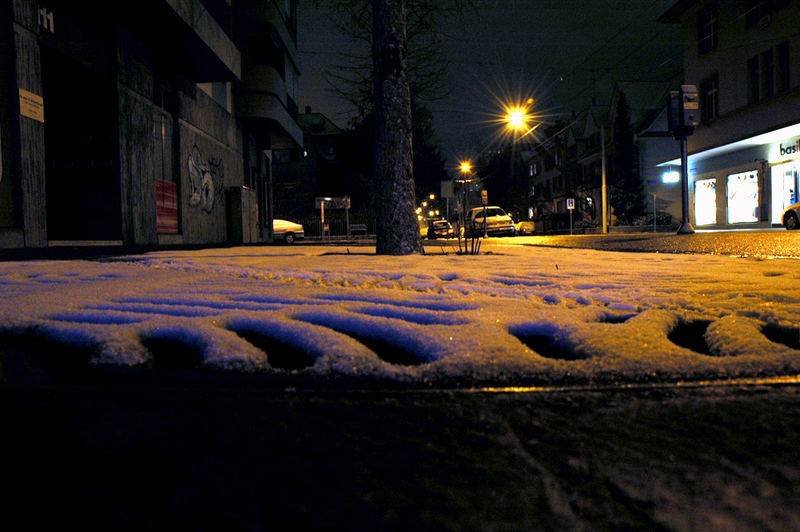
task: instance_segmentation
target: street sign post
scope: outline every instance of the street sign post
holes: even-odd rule
[[[574,234],[573,233],[573,212],[575,208],[575,202],[574,198],[569,198],[565,201],[567,201],[567,208],[569,212],[570,218],[570,235]]]
[[[675,139],[680,141],[681,155],[681,181],[682,203],[682,220],[677,234],[691,234],[695,232],[689,218],[687,137],[693,133],[696,126],[700,124],[698,91],[696,85],[682,85],[679,91],[670,91],[668,98],[668,126]]]
[[[484,189],[481,192],[481,197],[483,209],[483,220],[484,238],[488,238],[488,232],[487,221],[486,217],[487,213],[486,208],[488,204],[488,191]]]

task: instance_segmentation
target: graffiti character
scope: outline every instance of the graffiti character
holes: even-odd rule
[[[222,159],[218,159],[210,158],[207,162],[203,160],[202,155],[197,145],[195,145],[190,154],[188,160],[189,181],[191,190],[190,192],[189,205],[195,207],[199,206],[206,212],[211,212],[214,207],[216,197],[222,188],[223,168]],[[215,183],[216,176],[218,183]]]

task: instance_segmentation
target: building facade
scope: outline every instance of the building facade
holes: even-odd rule
[[[0,43],[0,169],[0,246],[7,248],[36,248],[65,245],[123,245],[127,246],[198,245],[265,241],[271,239],[271,150],[302,146],[302,133],[297,123],[296,89],[299,72],[296,38],[296,0],[158,0],[117,3],[113,9],[96,0],[1,0]]]
[[[298,122],[303,132],[303,150],[290,149],[274,150],[273,155],[273,168],[276,217],[297,220],[304,220],[318,212],[315,199],[321,196],[340,196],[344,194],[344,183],[339,169],[340,153],[343,131],[322,113],[313,112],[309,106],[298,117]]]
[[[800,168],[800,33],[800,0],[733,0],[729,1],[681,0],[660,17],[660,22],[682,25],[684,83],[696,85],[699,90],[701,123],[688,139],[688,163],[691,221],[696,228],[764,227],[780,224],[782,209],[798,200],[798,172]],[[675,159],[666,164],[680,164]]]

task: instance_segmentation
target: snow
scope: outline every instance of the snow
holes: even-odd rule
[[[634,253],[536,247],[506,239],[486,241],[479,256],[456,255],[447,245],[429,247],[426,256],[376,256],[373,248],[299,245],[156,252],[107,260],[22,261],[0,262],[0,339],[42,337],[89,352],[91,365],[152,366],[155,357],[173,356],[157,344],[164,341],[196,355],[199,367],[234,371],[375,377],[414,383],[459,382],[497,385],[675,381],[800,374],[800,260],[725,256]]]

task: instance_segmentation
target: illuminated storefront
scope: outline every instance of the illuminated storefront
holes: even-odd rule
[[[800,171],[800,137],[773,145],[770,154],[772,185],[772,204],[771,221],[775,224],[780,224],[783,210],[788,206],[799,201],[798,192],[798,182]]]
[[[768,227],[781,224],[781,215],[787,206],[800,201],[800,124],[794,125],[693,154],[689,156],[690,215],[695,226],[702,228]],[[660,166],[669,167],[679,164],[678,160],[665,162]]]

